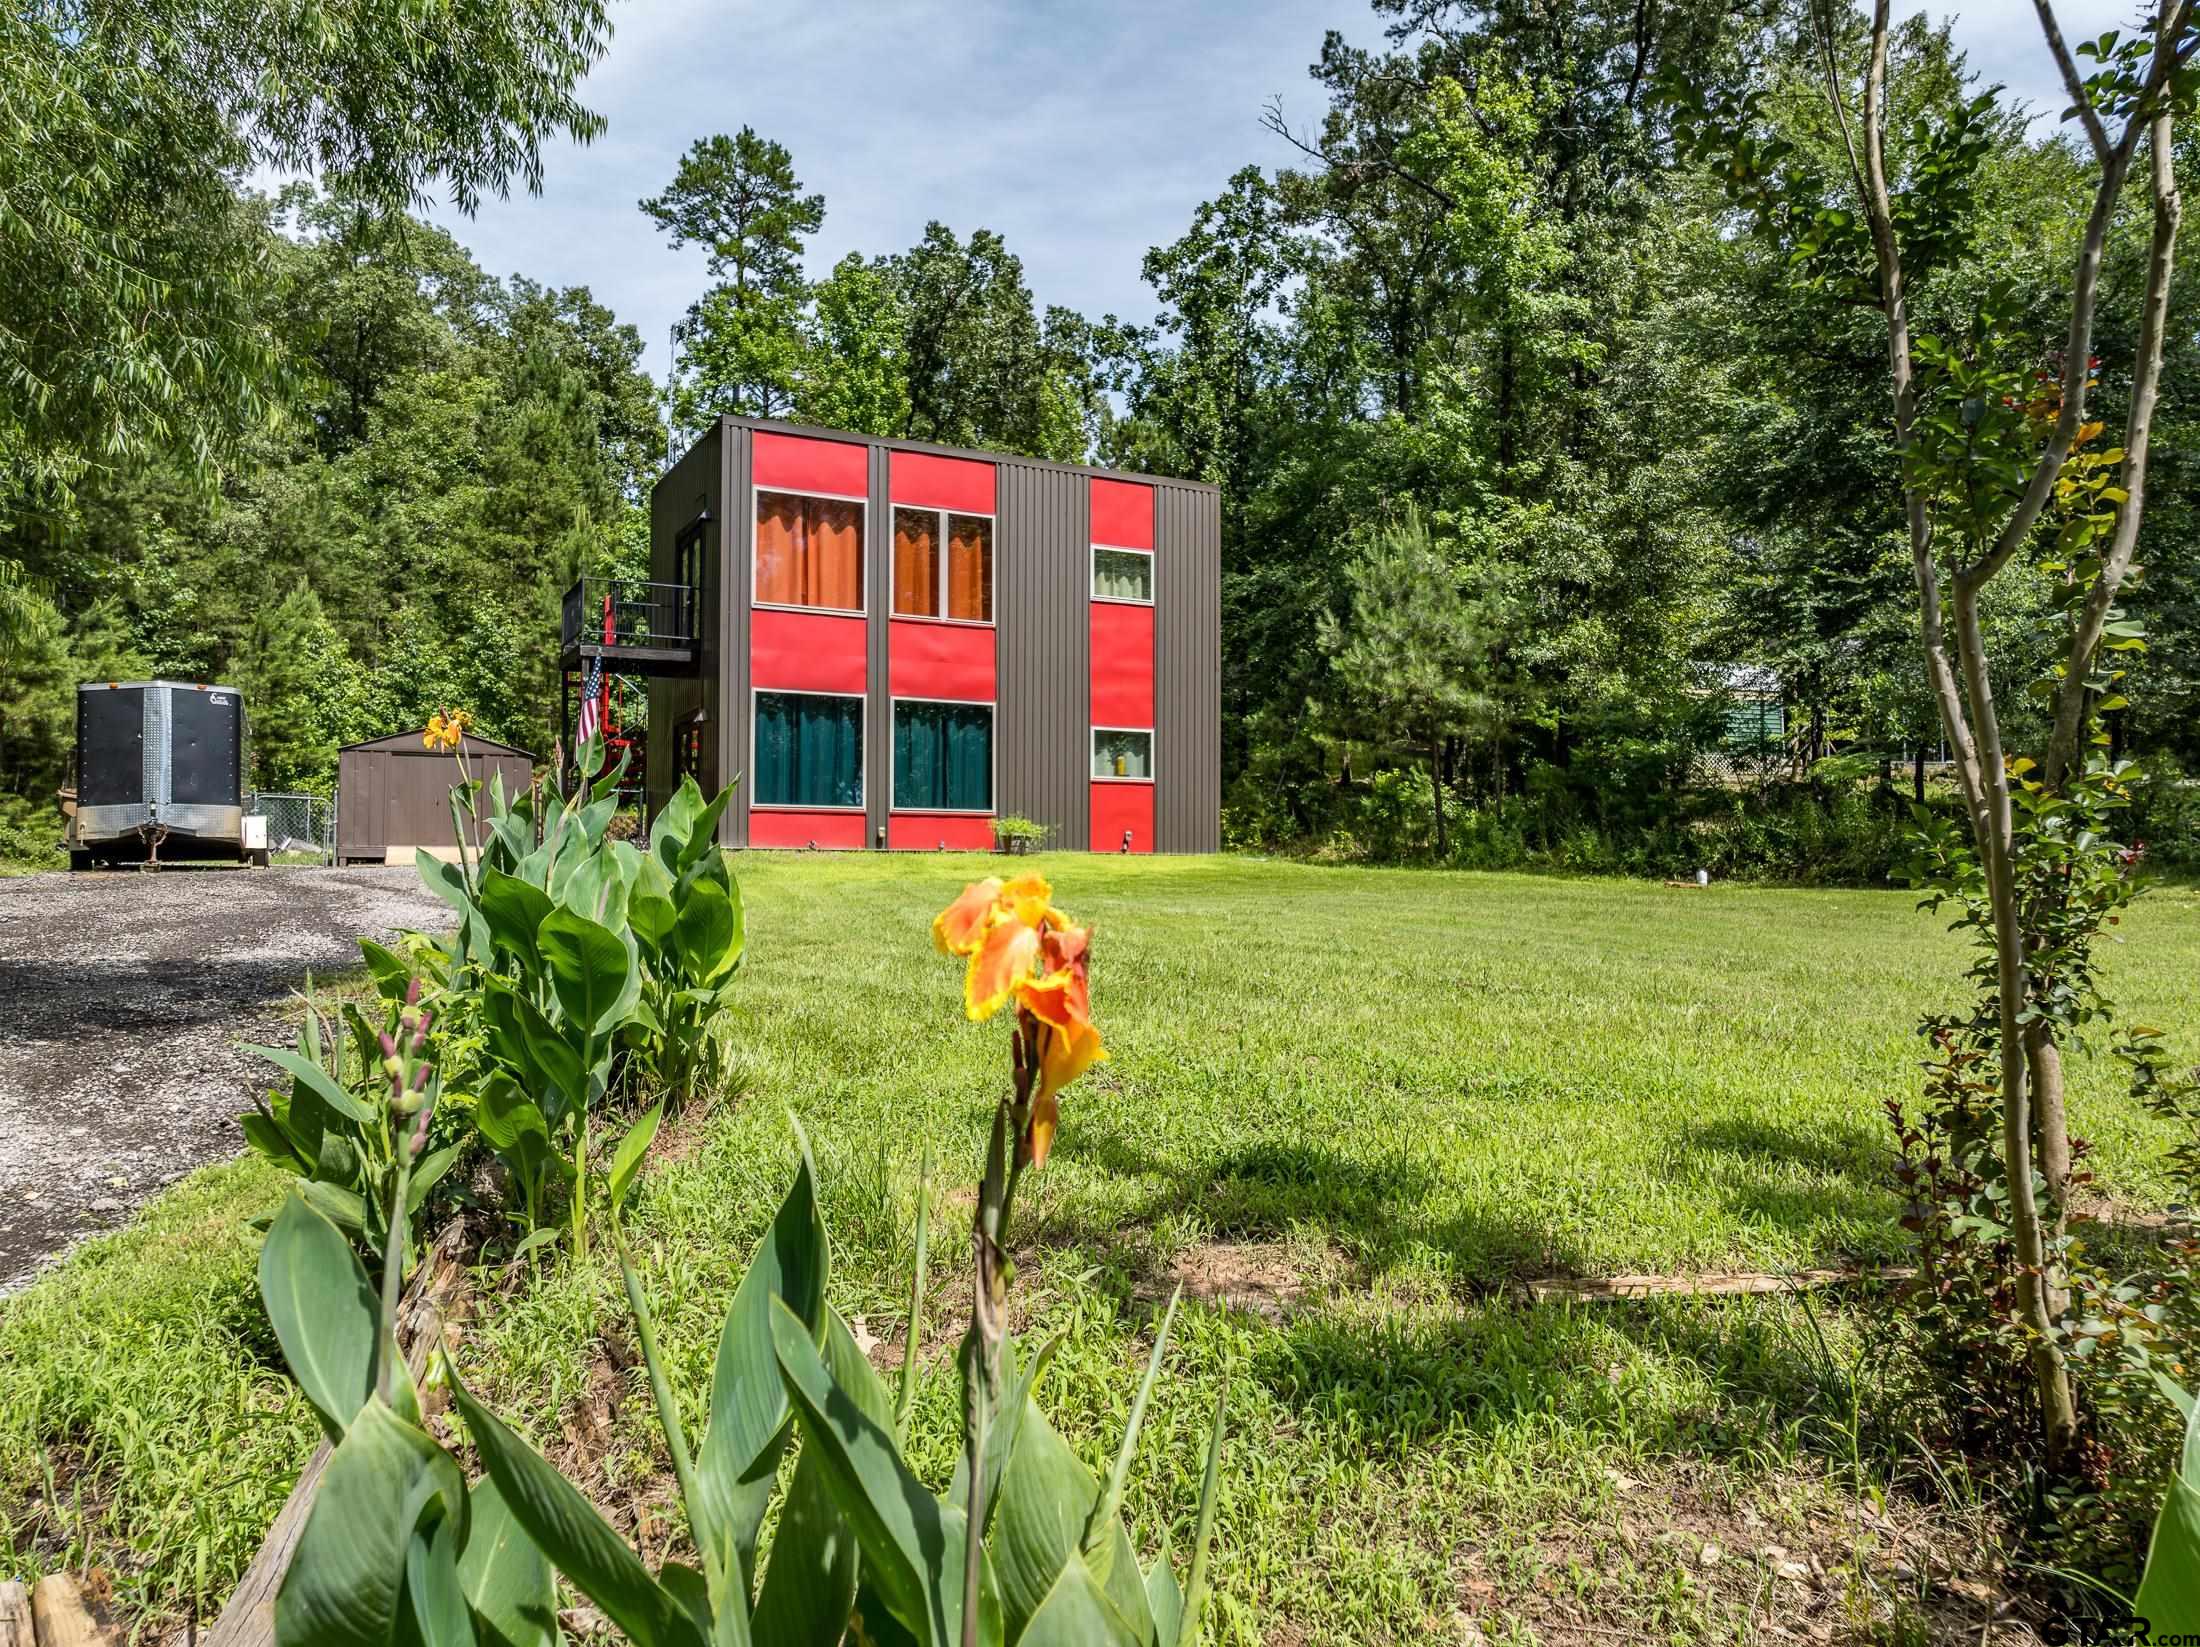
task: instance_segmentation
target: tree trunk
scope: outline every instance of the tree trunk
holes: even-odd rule
[[[2049,1471],[2067,1475],[2076,1438],[2075,1395],[2062,1350],[2054,1336],[2053,1300],[2064,1292],[2039,1212],[2034,1176],[2034,1121],[2024,1015],[2029,1004],[2029,970],[2015,884],[2014,828],[2007,764],[1987,667],[1976,589],[1959,582],[1953,599],[1958,653],[1977,746],[1981,789],[1973,808],[1973,828],[1988,886],[1994,938],[2004,1161],[2012,1239],[2016,1250],[2018,1314],[2026,1332],[2039,1400]]]
[[[1438,861],[1443,861],[1447,854],[1447,845],[1444,802],[1445,798],[1441,763],[1442,740],[1432,739],[1429,747],[1432,790],[1435,808],[1435,854]]]
[[[2048,1202],[2043,1219],[2047,1243],[2058,1247],[2068,1224],[2067,1198],[2072,1154],[2065,1104],[2064,1075],[2059,1046],[2043,1022],[2036,1021],[2026,1028],[2025,1052],[2030,1071],[2035,1139],[2040,1173]],[[2056,1271],[2047,1275],[2049,1312],[2058,1316],[2068,1307],[2068,1290]]]

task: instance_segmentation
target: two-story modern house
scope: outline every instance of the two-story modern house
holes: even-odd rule
[[[569,596],[565,656],[569,670],[600,654],[614,667],[650,674],[646,788],[653,809],[688,771],[707,789],[740,778],[722,835],[728,845],[925,850],[990,848],[994,817],[1017,813],[1052,827],[1054,847],[1129,852],[1211,852],[1219,838],[1219,498],[1210,485],[728,417],[696,443],[653,489],[651,590]]]

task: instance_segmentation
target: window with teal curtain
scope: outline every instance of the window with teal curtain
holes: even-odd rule
[[[992,811],[992,747],[993,708],[989,705],[906,701],[894,705],[894,774],[892,803],[895,809],[986,812]]]
[[[756,699],[755,746],[751,780],[754,802],[764,805],[853,808],[862,806],[862,700],[858,698],[760,691]]]

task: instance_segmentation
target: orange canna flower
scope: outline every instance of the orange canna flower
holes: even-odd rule
[[[1019,920],[996,916],[989,921],[978,947],[971,952],[965,980],[965,1012],[972,1021],[986,1020],[1006,1002],[1017,984],[1027,977],[1040,955],[1040,932]]]
[[[932,923],[935,946],[943,953],[970,957],[965,983],[966,1013],[974,1021],[983,1021],[1004,1005],[1017,982],[1027,976],[1039,959],[1041,934],[1067,925],[1063,917],[1051,907],[1051,887],[1042,875],[1027,874],[1005,884],[995,877],[973,883]]]
[[[1097,1029],[1088,1023],[1069,1030],[1051,1026],[1043,1028],[1039,1084],[1033,1099],[1029,1138],[1032,1166],[1043,1168],[1058,1121],[1058,1093],[1093,1064],[1108,1058]]]
[[[1003,883],[996,876],[970,884],[958,898],[934,919],[932,930],[935,947],[945,955],[967,955],[972,953],[982,939],[986,924],[996,909]]]
[[[1039,940],[1039,976],[1018,981],[1014,987],[1019,1003],[1048,1025],[1065,1030],[1091,1027],[1088,962],[1090,935],[1088,928],[1066,926],[1041,933]]]
[[[1021,1030],[1038,1061],[1026,1139],[1032,1165],[1044,1165],[1059,1120],[1058,1094],[1086,1069],[1108,1056],[1091,1016],[1089,973],[1090,929],[1073,925],[1051,903],[1051,888],[1043,876],[1029,873],[1005,884],[996,877],[973,883],[933,922],[934,943],[943,953],[967,956],[965,1011],[972,1020],[984,1021],[1014,997]]]

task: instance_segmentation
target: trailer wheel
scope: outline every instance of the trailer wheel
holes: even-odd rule
[[[271,861],[271,853],[269,849],[261,849],[251,853],[251,861],[254,867],[265,869],[270,867]]]
[[[71,872],[80,872],[92,870],[96,867],[96,861],[90,852],[78,849],[72,849],[69,854],[69,865]]]

